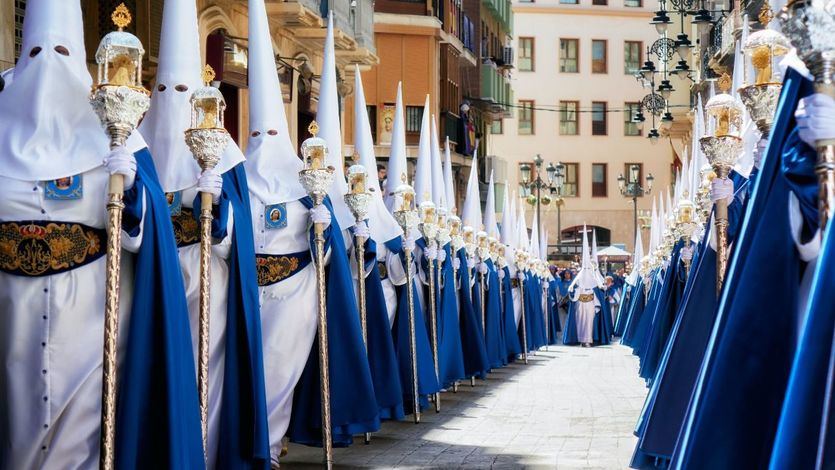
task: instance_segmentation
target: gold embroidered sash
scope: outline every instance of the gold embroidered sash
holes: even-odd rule
[[[10,274],[25,276],[46,276],[71,270],[96,260],[105,254],[103,248],[106,237],[106,231],[81,224],[73,223],[45,221],[30,221],[26,222],[10,222],[0,223],[0,270]]]
[[[178,247],[184,247],[200,242],[200,227],[198,221],[193,217],[193,209],[182,207],[177,215],[173,215],[171,219],[174,230],[175,241]]]
[[[308,251],[291,254],[279,255],[256,254],[256,265],[258,285],[262,287],[272,285],[290,277],[300,271],[311,262],[311,257]]]
[[[594,294],[580,294],[578,300],[580,302],[586,303],[591,302],[594,300]]]

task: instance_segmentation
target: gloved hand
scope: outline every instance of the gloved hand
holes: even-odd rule
[[[768,139],[766,138],[759,139],[754,149],[753,156],[753,164],[755,168],[760,168],[763,159],[768,145]]]
[[[124,189],[128,190],[132,188],[135,182],[135,178],[137,169],[137,164],[133,154],[122,145],[111,150],[105,158],[103,162],[110,175],[119,174],[124,176]]]
[[[733,200],[734,188],[733,181],[728,178],[717,178],[712,179],[711,192],[711,200],[715,203],[720,200],[727,199],[729,203]]]
[[[477,263],[474,256],[468,256],[467,259],[467,265],[468,269],[472,269],[476,267]]]
[[[212,169],[203,171],[197,181],[197,190],[202,193],[210,193],[212,196],[212,203],[216,204],[219,202],[222,190],[222,176]]]
[[[478,264],[479,273],[481,274],[485,274],[485,276],[488,272],[488,268],[486,264],[487,263],[482,262]]]
[[[438,262],[442,264],[446,260],[447,254],[445,250],[441,249],[439,251],[438,249],[437,258]]]
[[[321,204],[313,207],[309,211],[311,222],[315,224],[318,223],[324,224],[324,228],[326,229],[330,226],[332,219],[331,213],[325,205]]]
[[[405,249],[410,251],[414,251],[416,244],[416,238],[411,234],[409,234],[405,237],[404,246]]]
[[[795,114],[798,128],[798,135],[805,143],[814,148],[816,141],[835,139],[835,99],[829,96],[819,93],[817,93],[802,99]]]
[[[370,229],[366,221],[362,221],[354,225],[354,233],[355,237],[361,237],[365,239],[369,239],[371,234]]]
[[[460,260],[457,256],[452,259],[453,269],[457,270],[460,269]]]
[[[692,260],[694,250],[692,246],[685,246],[681,248],[680,255],[681,259],[685,261],[689,261]]]
[[[433,245],[435,244],[429,244],[424,251],[424,254],[427,259],[431,260],[435,260],[437,257],[437,248]]]
[[[498,271],[498,276],[500,280],[503,280],[505,276],[505,272],[503,269]]]

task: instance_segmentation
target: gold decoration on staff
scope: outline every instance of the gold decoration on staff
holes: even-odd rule
[[[742,149],[742,140],[738,135],[741,123],[742,107],[732,96],[726,93],[730,86],[732,79],[725,73],[718,81],[720,89],[723,93],[718,94],[707,102],[705,109],[710,119],[712,119],[716,129],[713,136],[705,136],[700,139],[700,144],[718,179],[727,180],[730,172],[733,168]],[[716,291],[718,296],[721,292],[726,270],[728,258],[728,199],[716,200],[714,214],[717,245],[716,249],[717,253]]]
[[[517,274],[519,282],[521,311],[521,316],[520,321],[522,328],[522,355],[524,363],[528,365],[528,347],[527,342],[526,319],[524,285],[524,270],[527,263],[527,253],[522,249],[517,250],[515,259],[517,266]]]
[[[357,226],[367,219],[372,196],[367,187],[367,181],[368,175],[365,167],[359,164],[360,156],[356,152],[353,156],[353,165],[348,168],[348,179],[350,190],[344,197],[347,205],[354,216]],[[367,354],[368,350],[367,315],[364,256],[365,256],[364,245],[366,240],[366,236],[355,235],[355,248],[358,278],[358,302],[363,338]],[[365,433],[364,439],[366,444],[370,443],[371,433]]]
[[[440,379],[439,374],[438,340],[437,331],[437,311],[435,281],[435,259],[427,257],[428,266],[429,300],[429,308],[427,313],[429,317],[430,335],[434,366],[436,378]],[[430,200],[430,195],[424,194],[424,201],[419,206],[419,214],[420,222],[418,226],[426,244],[427,249],[437,246],[435,240],[438,231],[436,207],[434,203]],[[436,413],[440,411],[440,391],[434,397]]]
[[[315,222],[313,226],[314,230],[315,258],[318,304],[318,337],[322,423],[322,439],[325,465],[329,469],[333,467],[333,446],[331,416],[331,401],[329,367],[329,353],[328,338],[324,250],[325,246],[324,232],[326,227],[324,223]],[[312,136],[304,141],[301,147],[304,169],[299,172],[300,182],[313,201],[315,207],[322,206],[328,189],[335,177],[335,168],[325,165],[325,159],[328,152],[327,143],[317,135],[319,128],[314,120],[307,129]]]
[[[202,73],[203,86],[194,91],[190,99],[191,109],[191,127],[185,131],[185,141],[199,166],[203,172],[213,170],[219,162],[231,139],[224,127],[223,117],[226,105],[221,91],[209,85],[215,77],[215,71],[207,64]],[[200,227],[200,261],[198,355],[198,388],[204,452],[207,452],[208,421],[210,308],[211,264],[212,237],[211,233],[213,196],[208,192],[201,192]]]
[[[480,291],[480,304],[482,325],[485,342],[487,341],[486,324],[486,303],[485,299],[486,293],[486,282],[485,273],[482,272],[479,266],[480,283],[479,287]],[[489,249],[487,239],[487,233],[480,231],[476,234],[477,246],[477,252],[480,263],[484,263],[489,255]]]
[[[118,30],[105,35],[99,44],[96,54],[96,61],[98,65],[97,82],[91,93],[90,104],[102,123],[109,138],[111,149],[124,146],[150,105],[150,93],[143,88],[141,80],[142,60],[145,50],[138,38],[122,29],[131,23],[131,14],[123,3],[116,8],[111,17]],[[124,185],[124,176],[116,174],[109,177],[107,207],[107,233],[104,328],[100,460],[100,469],[109,470],[114,469],[115,451],[115,426],[117,379],[117,355],[120,291],[121,238]]]
[[[815,91],[835,99],[835,32],[835,7],[832,0],[789,0],[779,16],[783,26],[783,31],[797,50],[798,54],[814,77],[814,85]],[[815,143],[818,154],[816,169],[819,179],[819,225],[823,234],[827,222],[833,217],[835,210],[835,140],[820,140]]]
[[[412,270],[412,247],[404,246],[407,283],[406,289],[408,302],[409,340],[410,355],[412,372],[412,382],[414,417],[415,424],[420,423],[420,413],[419,390],[417,368],[416,335],[413,284],[414,274]],[[406,176],[404,172],[401,176],[401,184],[396,189],[394,195],[396,199],[395,205],[397,209],[393,212],[393,216],[404,232],[403,237],[404,241],[408,238],[411,231],[415,229],[419,222],[418,213],[414,206],[415,200],[415,193],[411,186],[406,183]]]

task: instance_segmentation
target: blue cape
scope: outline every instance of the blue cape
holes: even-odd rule
[[[331,224],[325,232],[326,250],[330,250],[330,261],[326,268],[328,350],[331,399],[331,420],[334,446],[346,446],[351,444],[353,435],[377,431],[380,426],[378,407],[363,338],[348,259],[339,225],[333,216]],[[318,351],[318,332],[305,368],[296,386],[293,401],[293,410],[287,434],[292,442],[321,447],[321,404]],[[309,209],[314,205],[308,196],[299,200]],[[316,253],[311,229],[310,249]],[[325,205],[333,212],[330,200],[326,198]],[[314,289],[309,295],[318,295]]]
[[[462,350],[464,355],[464,365],[465,375],[469,377],[484,377],[490,368],[481,323],[480,310],[476,310],[471,294],[469,269],[467,267],[467,256],[465,251],[462,247],[457,254],[460,264],[458,271],[459,283],[459,320]]]
[[[598,288],[594,288],[594,293],[601,305],[600,309],[596,311],[593,326],[593,343],[597,345],[608,345],[611,341],[611,333],[604,318],[611,315],[610,310],[606,302],[604,293]],[[576,317],[577,301],[570,301],[566,322],[565,329],[563,333],[563,344],[568,345],[575,345],[580,344],[577,332]]]
[[[799,99],[812,92],[812,84],[793,69],[786,76],[768,148],[749,203],[735,250],[731,258],[714,328],[686,420],[672,462],[674,468],[765,468],[769,462],[791,367],[797,329],[798,284],[804,267],[796,251],[787,221],[789,191],[794,192],[799,199],[808,228],[817,226],[816,196],[817,182],[814,172],[816,152],[798,140],[794,115]],[[779,285],[780,289],[764,296],[763,285]]]
[[[442,248],[448,254],[440,270],[440,275],[436,277],[436,290],[439,294],[437,298],[438,326],[439,381],[443,387],[448,387],[454,382],[465,377],[464,359],[461,341],[461,334],[458,315],[458,302],[451,255],[450,245],[448,244]]]
[[[134,189],[144,191],[146,201],[142,243],[135,260],[135,286],[123,363],[118,372],[119,381],[116,423],[116,469],[169,468],[204,469],[204,462],[195,368],[192,348],[187,304],[167,202],[159,182],[150,153],[144,149],[135,154],[138,169]]]
[[[644,285],[644,280],[642,276],[639,276],[635,285],[630,287],[626,319],[621,341],[622,345],[631,346],[637,326],[643,313],[646,299]]]
[[[497,270],[491,259],[487,259],[485,262],[489,270],[485,276],[486,284],[485,296],[486,329],[486,343],[488,358],[490,364],[492,368],[499,368],[506,364],[506,346],[502,335],[501,318],[500,285]],[[478,275],[475,289],[479,289],[480,283],[482,279],[481,275]]]

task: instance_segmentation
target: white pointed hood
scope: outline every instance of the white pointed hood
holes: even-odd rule
[[[139,127],[139,131],[145,139],[151,152],[162,188],[166,192],[175,192],[194,186],[201,172],[200,168],[185,142],[184,133],[191,125],[192,111],[190,101],[192,94],[203,85],[201,77],[202,68],[197,16],[196,3],[188,0],[170,0],[164,3],[159,56],[159,65],[149,111]],[[215,169],[220,175],[245,160],[240,149],[231,138]]]
[[[99,166],[109,150],[109,141],[98,118],[89,103],[89,95],[93,81],[86,66],[86,54],[83,36],[82,14],[79,0],[30,0],[27,4],[24,20],[21,56],[14,71],[14,79],[7,83],[0,97],[0,176],[29,181],[49,180],[79,174]],[[68,57],[55,52],[55,46],[64,46],[69,52]],[[30,57],[30,51],[37,47],[42,50],[34,57]]]
[[[245,166],[249,191],[267,205],[295,201],[307,195],[299,181],[298,174],[303,165],[295,150],[289,135],[289,129],[276,68],[275,57],[264,0],[249,0],[249,50],[248,63],[249,85],[249,136],[247,145]]]
[[[500,236],[497,223],[495,196],[495,189],[493,176],[493,172],[491,170],[488,186],[487,199],[485,204],[484,225],[484,229],[488,236],[498,239]]]
[[[429,110],[429,96],[427,94],[423,110],[418,152],[414,182],[414,188],[416,195],[416,202],[418,205],[427,201],[432,202],[432,162],[430,117]]]
[[[474,153],[467,188],[462,215],[462,225],[471,227],[476,232],[481,231],[482,220],[481,205],[479,192],[478,171],[478,158],[476,153]]]
[[[505,189],[503,197],[501,232],[501,243],[510,247],[514,246],[514,231],[515,229],[513,215],[513,209],[509,198],[507,189]],[[507,181],[505,181],[505,188],[508,188]]]
[[[344,197],[348,190],[347,182],[345,178],[340,117],[340,110],[339,97],[337,89],[336,64],[334,48],[333,23],[333,12],[328,15],[327,30],[323,55],[323,67],[320,82],[320,93],[316,119],[320,129],[318,136],[327,142],[328,152],[325,160],[328,166],[332,166],[335,170],[335,177],[328,190],[335,215],[341,229],[345,230],[355,225],[355,218],[345,202]]]
[[[650,237],[649,248],[648,253],[651,254],[655,251],[658,241],[659,224],[657,208],[657,198],[653,197],[651,213],[650,232]]]
[[[432,184],[432,197],[433,201],[438,208],[448,209],[450,208],[446,198],[446,190],[444,186],[443,167],[441,156],[440,145],[436,120],[433,114],[432,119],[431,150]]]
[[[636,285],[639,275],[640,262],[644,256],[641,235],[641,229],[639,226],[636,231],[636,240],[633,257],[633,264],[632,269],[626,280],[627,283],[632,286]]]
[[[529,243],[528,232],[526,224],[525,209],[523,203],[518,206],[518,228],[516,242],[516,248],[522,250],[527,251],[529,247]]]
[[[532,257],[537,258],[540,256],[539,249],[539,222],[538,217],[536,212],[534,212],[532,221],[531,226],[531,233],[529,243],[529,251]]]
[[[588,232],[584,224],[583,234],[582,251],[582,262],[580,271],[569,286],[569,290],[572,290],[575,286],[581,289],[592,289],[596,287],[602,288],[602,285],[598,281],[598,276],[595,276],[596,269],[592,264],[589,249]]]
[[[547,261],[548,245],[548,231],[543,229],[540,239],[540,255],[543,261]]]
[[[371,233],[371,238],[379,244],[393,239],[402,235],[402,230],[386,207],[383,198],[382,192],[376,174],[376,159],[373,140],[359,68],[356,65],[355,74],[355,96],[354,105],[355,133],[354,137],[355,147],[360,156],[360,162],[369,174],[367,180],[367,185],[373,194],[371,203],[369,208],[368,223]]]
[[[402,183],[408,179],[407,156],[406,147],[404,111],[402,99],[402,82],[399,82],[397,88],[395,113],[392,131],[392,138],[390,146],[390,154],[387,169],[387,175],[384,199],[390,211],[393,210],[392,205],[395,199],[392,195]]]
[[[456,194],[451,162],[451,156],[449,144],[449,138],[447,137],[445,141],[444,150],[443,176],[445,195],[445,202],[450,214],[456,214],[458,210],[456,199]]]

